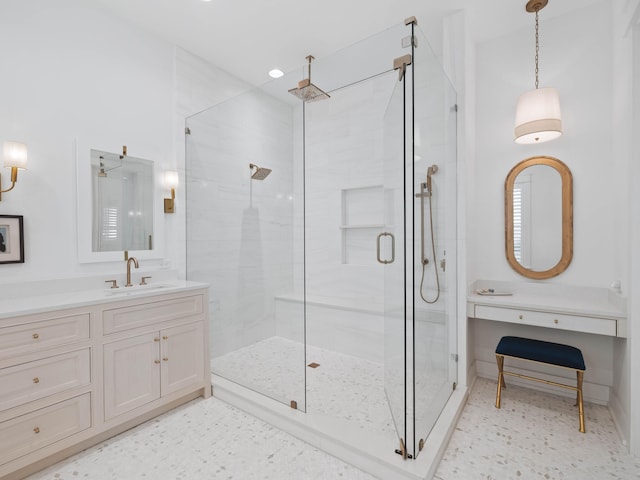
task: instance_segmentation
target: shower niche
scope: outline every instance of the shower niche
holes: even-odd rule
[[[340,226],[341,234],[341,246],[342,264],[369,265],[374,265],[376,261],[376,236],[384,224],[384,192],[382,184],[373,186],[342,189],[341,194],[341,222]]]
[[[376,459],[375,474],[400,479],[394,461],[420,459],[422,447],[438,450],[438,440],[430,434],[445,408],[457,382],[456,347],[456,94],[422,32],[412,21],[391,28],[328,57],[313,59],[313,91],[325,94],[306,97],[305,85],[311,84],[309,65],[187,118],[186,165],[187,279],[210,283],[211,367],[215,392],[231,401],[260,397],[275,409],[294,406],[297,414],[286,418],[301,425],[294,430],[313,444],[315,438],[334,438],[336,446],[348,439],[350,448],[329,449],[333,454]],[[436,251],[447,251],[447,275],[440,274],[439,299],[431,305],[422,301],[419,291],[437,288],[431,282],[435,262],[429,263],[422,286],[421,242],[436,242]],[[433,181],[434,235],[423,235],[419,195],[430,165],[440,168]],[[251,180],[255,169],[247,169],[248,161],[267,166],[273,172],[259,181]],[[401,39],[416,37],[406,49]]]

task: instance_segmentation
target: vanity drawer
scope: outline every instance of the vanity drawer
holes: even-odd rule
[[[194,295],[169,300],[165,300],[145,303],[132,306],[105,310],[103,314],[103,329],[105,334],[115,333],[161,322],[197,315],[202,315],[204,310],[203,299],[203,295]]]
[[[5,358],[34,351],[38,349],[62,345],[88,339],[90,335],[90,313],[85,313],[54,318],[18,325],[0,328],[0,358]]]
[[[89,428],[91,424],[90,407],[90,393],[78,396],[12,419],[4,422],[0,423],[0,464],[2,464]]]
[[[17,365],[0,370],[0,411],[4,410],[72,388],[90,384],[90,349],[86,348],[77,351],[45,358],[40,360]]]
[[[481,305],[475,305],[475,318],[551,328],[612,336],[616,336],[616,329],[617,323],[614,319],[609,319],[563,314],[517,309],[487,306]]]

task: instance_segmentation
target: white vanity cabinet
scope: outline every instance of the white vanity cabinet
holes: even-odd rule
[[[26,454],[44,448],[89,429],[92,423],[90,406],[93,387],[91,369],[93,350],[90,329],[93,312],[89,309],[72,309],[0,319],[0,478],[4,472],[4,466]]]
[[[209,397],[212,393],[208,367],[208,292],[204,285],[182,282],[187,287],[161,290],[141,295],[130,295],[124,290],[117,296],[98,292],[95,299],[75,308],[61,308],[15,315],[0,310],[0,480],[19,479],[61,459],[199,396]]]
[[[203,322],[204,304],[202,294],[149,302],[104,311],[103,322],[105,335],[104,339],[104,415],[107,420],[166,396],[202,386],[205,373],[204,328]]]

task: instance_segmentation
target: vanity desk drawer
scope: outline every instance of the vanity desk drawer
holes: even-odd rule
[[[43,348],[58,346],[89,339],[90,335],[90,313],[81,313],[80,314],[70,315],[53,318],[48,318],[33,322],[9,326],[0,328],[0,358],[6,358],[39,350]]]
[[[91,426],[91,417],[90,394],[86,393],[15,418],[0,423],[0,465],[87,429]]]
[[[16,365],[0,370],[0,411],[6,410],[10,408],[73,388],[90,384],[90,348],[85,349],[45,358],[34,361]]]
[[[185,296],[173,299],[148,302],[126,307],[122,307],[105,310],[103,314],[103,328],[104,334],[110,334],[159,323],[189,317],[198,316],[203,318],[204,306],[202,295],[194,295],[192,296]]]
[[[611,319],[565,314],[510,308],[481,305],[476,304],[474,310],[474,316],[475,318],[520,324],[575,331],[611,336],[617,336],[617,323],[615,319]]]

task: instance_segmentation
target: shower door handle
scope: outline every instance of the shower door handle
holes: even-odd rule
[[[382,264],[389,264],[394,262],[395,258],[395,238],[393,234],[388,232],[381,232],[377,237],[376,244],[377,242],[377,261]],[[383,236],[387,236],[391,237],[391,260],[383,260],[381,257],[381,239]]]

